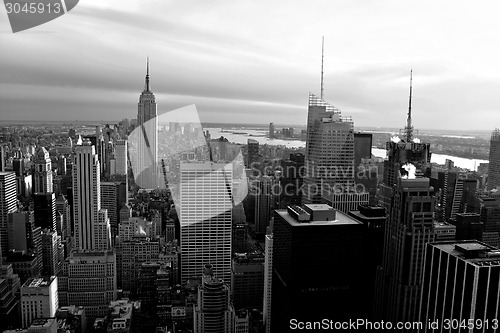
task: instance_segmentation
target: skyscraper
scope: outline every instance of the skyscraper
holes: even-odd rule
[[[140,96],[138,105],[137,126],[141,128],[142,133],[137,136],[138,139],[136,156],[137,160],[137,171],[140,173],[134,175],[135,180],[138,185],[143,188],[156,188],[158,185],[158,121],[157,106],[155,96],[150,88],[149,73],[149,60],[148,58],[147,70],[144,89]]]
[[[181,261],[182,283],[186,283],[187,278],[201,276],[205,264],[213,264],[213,270],[217,277],[222,279],[229,284],[231,275],[232,197],[233,171],[232,164],[221,164],[208,162],[194,163],[180,163],[180,203],[179,218],[181,230],[180,234],[181,248]]]
[[[433,217],[435,205],[434,188],[430,186],[430,179],[424,176],[430,174],[430,144],[420,142],[413,138],[413,129],[411,115],[411,78],[408,116],[403,139],[395,138],[387,143],[388,157],[384,164],[384,182],[380,185],[378,199],[381,206],[385,208],[388,217],[385,229],[382,265],[377,272],[375,310],[376,319],[395,321],[415,321],[418,313],[418,308],[420,303],[422,270],[425,244],[434,240],[434,232]]]
[[[99,227],[99,211],[101,210],[100,187],[100,172],[99,161],[94,146],[86,145],[76,146],[73,169],[73,200],[75,249],[91,250],[98,249],[97,245],[103,243],[103,240],[97,239],[98,234],[103,235]]]
[[[273,185],[275,184],[271,176],[263,176],[254,182],[255,188],[254,194],[255,196],[255,233],[260,236],[265,235],[266,229],[268,226],[272,215],[271,208],[273,205]]]
[[[51,160],[48,151],[43,147],[39,147],[36,152],[34,162],[34,177],[33,182],[34,184],[33,193],[53,193],[53,177],[51,167]]]
[[[264,274],[264,287],[263,310],[263,320],[265,327],[265,333],[271,333],[271,317],[272,287],[273,265],[273,236],[272,231],[265,236],[265,251]]]
[[[320,203],[323,191],[331,192],[336,191],[343,192],[354,184],[354,123],[350,117],[342,117],[340,110],[324,101],[310,92],[309,97],[305,162],[305,169],[303,203]]]
[[[290,320],[295,319],[299,321],[319,321],[325,318],[338,321],[347,320],[351,318],[363,318],[367,315],[359,301],[364,295],[363,285],[365,274],[363,243],[363,224],[325,204],[306,204],[302,207],[289,205],[286,209],[275,210],[273,232],[273,260],[271,323],[271,332],[285,332],[290,330]]]
[[[269,126],[269,137],[270,139],[274,139],[275,135],[275,128],[274,123],[270,123]]]
[[[8,233],[7,229],[8,219],[8,214],[13,212],[17,210],[16,176],[14,172],[0,172],[0,245],[1,253],[0,259],[6,257],[8,250]]]
[[[383,183],[388,186],[396,186],[398,182],[398,178],[401,171],[406,175],[409,162],[414,166],[410,168],[418,170],[420,174],[430,178],[431,172],[431,166],[430,162],[431,158],[430,143],[422,143],[417,139],[414,138],[414,129],[412,123],[412,112],[411,108],[412,94],[412,73],[411,71],[410,82],[410,86],[409,105],[407,119],[407,123],[403,131],[403,138],[393,137],[390,142],[386,142],[387,158],[384,162],[384,172]]]
[[[101,208],[107,209],[107,213],[109,218],[111,230],[111,237],[114,243],[114,239],[118,234],[119,211],[121,207],[125,202],[120,202],[120,196],[119,194],[121,186],[120,187],[121,182],[100,182],[101,191],[100,195],[101,197]]]
[[[497,188],[500,184],[500,129],[495,129],[491,136],[490,142],[489,163],[488,172],[487,189],[489,190]]]
[[[207,264],[204,269],[202,277],[202,283],[199,287],[198,292],[198,300],[197,305],[194,309],[194,333],[227,333],[234,332],[235,318],[234,309],[230,301],[230,291],[228,286],[220,279],[215,276],[211,265]]]
[[[119,140],[116,142],[115,149],[116,171],[116,174],[121,175],[127,175],[128,166],[127,147],[127,141],[125,140]]]
[[[63,240],[64,242],[67,237],[72,235],[71,211],[71,208],[66,197],[62,194],[57,197],[56,202],[56,211],[63,215],[63,222],[61,228],[62,229],[57,232],[60,233],[62,237],[62,242]]]
[[[2,145],[0,145],[0,172],[5,172],[5,168],[6,152],[6,147]]]
[[[246,164],[247,168],[251,168],[253,163],[254,163],[258,161],[259,149],[259,142],[256,140],[252,139],[248,139],[247,144],[247,162]]]
[[[56,199],[55,194],[51,192],[52,193],[37,193],[33,194],[35,224],[43,229],[47,228],[55,231],[57,229],[56,220]]]
[[[52,276],[58,274],[62,267],[62,262],[64,254],[63,249],[61,243],[61,236],[57,235],[55,231],[44,230],[41,237],[42,239],[42,276]]]
[[[496,318],[500,312],[498,297],[500,290],[500,250],[477,241],[445,241],[426,244],[425,263],[423,277],[422,298],[420,310],[420,322],[424,323],[424,328],[419,332],[443,332],[442,327],[430,327],[426,324],[437,320],[441,325],[451,318],[459,323],[453,331],[484,332],[496,331],[496,319],[492,323],[490,318]],[[460,324],[464,321],[469,326],[471,322],[475,325],[460,330]]]

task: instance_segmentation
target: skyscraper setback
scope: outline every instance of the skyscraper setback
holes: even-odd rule
[[[149,59],[148,59],[146,76],[144,89],[140,96],[138,105],[137,126],[140,127],[140,132],[137,136],[137,147],[136,156],[130,156],[137,159],[137,168],[138,174],[133,175],[138,186],[145,188],[156,188],[158,184],[158,118],[156,100],[154,95],[150,88],[149,73]]]
[[[403,139],[394,138],[387,144],[388,158],[384,164],[384,181],[379,188],[379,204],[385,208],[387,216],[384,239],[384,248],[382,264],[377,273],[377,281],[375,307],[375,315],[378,319],[395,321],[412,321],[416,320],[420,303],[423,260],[425,244],[434,240],[433,219],[435,203],[434,188],[430,186],[430,179],[423,176],[430,173],[430,159],[429,144],[421,143],[413,137],[413,130],[411,114],[411,105],[412,87],[410,78],[410,93],[407,123],[405,127]]]
[[[340,110],[324,101],[310,92],[309,97],[305,162],[304,192],[303,199],[303,203],[320,203],[323,191],[339,191],[343,192],[354,185],[354,123],[350,117],[343,117]]]
[[[75,248],[85,250],[109,250],[97,247],[107,243],[102,239],[98,239],[98,235],[108,238],[106,232],[101,230],[105,226],[105,222],[99,221],[99,212],[101,209],[100,186],[100,167],[98,157],[95,151],[95,147],[90,145],[76,146],[73,169],[73,199]],[[107,222],[109,225],[109,218]]]
[[[43,147],[39,147],[36,153],[34,163],[35,172],[33,182],[34,180],[34,193],[53,193],[53,180],[51,166],[51,162],[48,151]]]

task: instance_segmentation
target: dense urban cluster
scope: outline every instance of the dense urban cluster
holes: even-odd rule
[[[411,89],[407,123],[401,135],[386,142],[387,158],[376,158],[372,156],[373,134],[355,131],[353,120],[319,96],[309,95],[307,128],[299,133],[285,126],[279,135],[271,122],[267,137],[302,138],[307,142],[304,150],[261,144],[250,137],[246,145],[234,144],[223,137],[215,138],[198,123],[173,121],[168,112],[158,116],[155,96],[150,88],[148,68],[144,89],[139,98],[137,118],[110,125],[67,124],[59,127],[19,125],[4,126],[0,139],[0,332],[72,332],[76,333],[181,332],[209,333],[286,332],[295,329],[360,320],[395,323],[424,322],[424,326],[400,331],[440,331],[426,324],[454,319],[459,326],[473,319],[474,329],[493,328],[500,312],[500,131],[492,132],[488,163],[473,171],[456,168],[451,160],[440,166],[431,163],[431,145],[416,139],[411,117]]]

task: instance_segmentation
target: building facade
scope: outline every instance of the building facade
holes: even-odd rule
[[[1,257],[5,257],[7,255],[9,246],[8,237],[7,224],[8,226],[8,214],[17,211],[17,200],[16,181],[16,177],[14,172],[0,172],[0,239]]]
[[[202,275],[203,265],[213,263],[213,269],[218,278],[229,284],[231,277],[231,264],[232,202],[232,191],[233,175],[232,164],[221,164],[208,162],[194,163],[185,163],[181,162],[180,173],[181,180],[180,185],[180,206],[179,213],[180,229],[181,261],[182,283],[186,282],[188,278]]]
[[[32,321],[37,318],[42,318],[55,317],[55,315],[59,305],[58,296],[58,281],[56,276],[48,276],[41,278],[32,278],[26,281],[21,288],[21,305],[22,325],[23,329],[29,327]]]
[[[340,110],[324,101],[310,92],[309,97],[307,131],[303,203],[320,203],[323,191],[332,192],[337,190],[342,192],[354,185],[354,123],[350,117],[342,117]]]

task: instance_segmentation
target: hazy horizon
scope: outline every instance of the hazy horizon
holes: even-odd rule
[[[312,4],[304,0],[268,2],[246,0],[234,2],[220,0],[208,2],[189,1],[123,0],[118,3],[108,0],[86,0],[62,17],[37,27],[13,34],[9,25],[5,8],[0,9],[0,44],[4,46],[0,58],[0,113],[3,118],[23,121],[51,119],[72,120],[80,118],[86,121],[103,118],[112,119],[135,118],[140,93],[143,89],[146,69],[146,56],[150,57],[151,87],[156,96],[159,113],[195,103],[202,121],[207,122],[275,123],[303,124],[307,118],[308,92],[320,95],[321,39],[325,36],[324,75],[325,101],[337,107],[358,126],[404,127],[408,105],[410,68],[413,68],[413,119],[415,128],[455,129],[460,128],[492,130],[500,121],[498,94],[500,87],[499,47],[497,42],[500,23],[496,16],[500,2],[486,1],[472,4],[466,1],[422,1],[409,3],[392,0],[376,1],[317,1]]]

